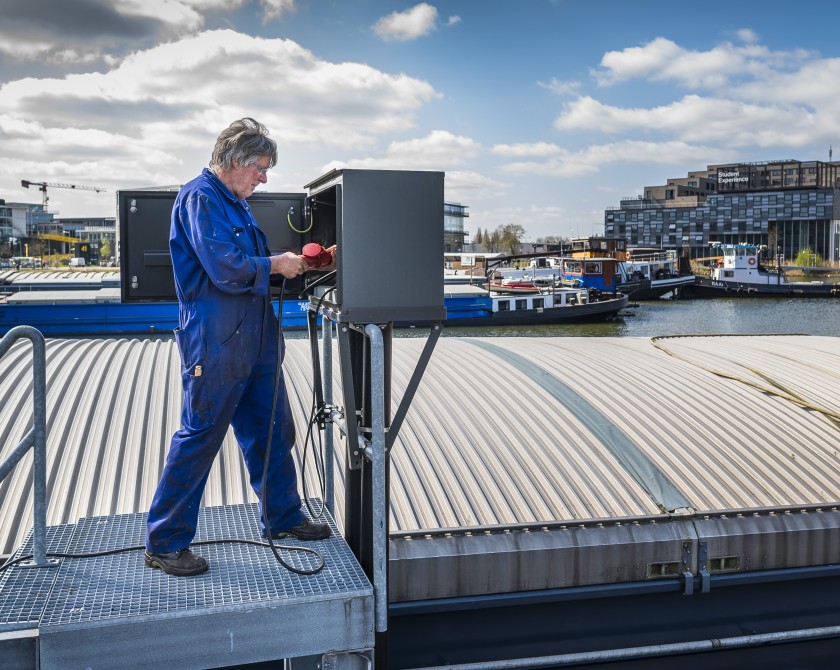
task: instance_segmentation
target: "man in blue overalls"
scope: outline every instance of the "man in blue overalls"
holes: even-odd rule
[[[160,481],[148,514],[145,564],[173,575],[197,575],[209,569],[206,560],[188,549],[195,535],[200,502],[211,467],[230,425],[242,450],[252,486],[264,507],[263,514],[275,538],[291,535],[302,541],[329,538],[330,526],[310,522],[302,512],[292,451],[296,433],[284,381],[280,380],[265,497],[261,489],[278,350],[277,320],[271,302],[269,277],[276,273],[292,279],[309,269],[304,259],[290,252],[270,257],[265,235],[258,226],[245,199],[250,196],[276,162],[278,149],[263,125],[247,117],[233,123],[217,139],[209,169],[181,188],[173,207],[170,242],[179,308],[179,325],[174,334],[180,352],[183,392],[182,427],[174,434]]]

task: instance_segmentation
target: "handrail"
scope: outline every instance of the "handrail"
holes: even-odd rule
[[[0,341],[0,357],[2,357],[18,339],[27,338],[32,342],[33,352],[33,425],[8,458],[0,464],[0,482],[4,479],[23,457],[29,448],[33,448],[34,456],[33,466],[34,498],[33,566],[46,567],[56,564],[47,559],[46,552],[46,406],[46,366],[45,339],[42,333],[33,327],[23,325],[12,328]]]

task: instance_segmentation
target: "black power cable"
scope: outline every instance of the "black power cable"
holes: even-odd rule
[[[145,550],[145,545],[136,545],[95,552],[77,553],[47,552],[45,557],[52,558],[94,558],[128,552]],[[192,542],[190,546],[199,546],[217,544],[241,544],[269,548],[270,543],[236,538],[224,538],[223,539],[196,541]],[[284,564],[290,571],[305,575],[314,574],[323,568],[323,557],[315,550],[306,547],[275,545],[278,549],[291,550],[296,550],[313,553],[320,557],[319,566],[314,572],[304,571]],[[19,563],[34,559],[34,554],[27,554],[14,558],[9,558],[0,568],[0,572]]]
[[[277,561],[287,569],[297,574],[308,575],[316,574],[324,568],[324,559],[322,554],[316,550],[307,547],[280,545],[274,545],[271,527],[266,512],[266,498],[267,478],[272,442],[276,408],[282,372],[282,335],[283,303],[285,287],[285,276],[280,284],[280,294],[278,302],[278,336],[273,397],[271,406],[270,419],[260,492],[261,498],[261,514],[269,546]],[[277,548],[288,550],[298,550],[313,554],[319,557],[319,565],[311,570],[302,570],[288,564],[278,553]],[[310,415],[309,429],[304,447],[304,456],[301,475],[305,482],[305,455],[312,424],[312,416]]]
[[[309,446],[311,442],[316,473],[321,488],[322,500],[326,499],[325,488],[325,467],[321,429],[325,429],[326,419],[326,408],[323,398],[323,391],[320,386],[322,380],[317,352],[317,341],[313,341],[314,335],[314,321],[321,312],[321,308],[327,296],[336,290],[334,286],[324,292],[319,299],[313,317],[309,314],[311,328],[309,333],[313,367],[313,377],[312,398],[302,461],[302,470],[305,474]],[[304,287],[298,297],[300,299],[317,286],[322,284],[335,276],[337,272],[331,271],[313,281]],[[308,494],[305,476],[302,483],[304,500],[310,514],[315,518],[322,518],[326,505],[325,501],[317,512],[312,508]],[[318,426],[318,448],[316,448],[312,435],[313,429]],[[326,323],[326,318],[322,316],[322,328],[332,327]],[[331,384],[331,379],[326,382]]]

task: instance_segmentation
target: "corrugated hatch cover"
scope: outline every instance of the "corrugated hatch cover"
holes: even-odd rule
[[[724,571],[832,563],[840,555],[838,421],[840,410],[840,339],[789,335],[661,338],[441,338],[393,450],[391,504],[393,600],[646,579],[700,569],[698,543],[705,542],[710,564]],[[48,525],[71,523],[82,517],[146,511],[173,431],[178,427],[180,404],[179,356],[170,339],[48,339]],[[30,345],[20,342],[0,361],[0,443],[5,457],[31,424]],[[30,456],[0,487],[0,553],[10,553],[32,525]],[[254,501],[236,444],[229,435],[210,477],[203,503],[208,506]],[[285,368],[301,437],[311,398],[309,348],[304,340],[289,340]],[[398,401],[424,344],[423,339],[397,338],[394,342],[393,397]],[[321,495],[311,469],[307,474],[307,495]],[[342,518],[343,489],[337,481],[337,518]],[[466,577],[464,555],[472,562]]]

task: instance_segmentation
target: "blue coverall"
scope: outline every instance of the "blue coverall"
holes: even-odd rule
[[[174,334],[180,352],[183,391],[182,426],[172,438],[165,466],[148,514],[146,549],[163,554],[187,547],[195,536],[199,507],[209,472],[230,425],[242,450],[252,486],[259,499],[273,393],[278,343],[277,320],[270,300],[270,263],[266,237],[257,224],[246,201],[236,198],[211,170],[205,168],[201,175],[181,188],[173,207],[170,242],[179,308],[179,325]],[[273,532],[290,528],[303,521],[294,462],[291,453],[296,434],[285,384],[281,376],[267,481],[267,518]]]

